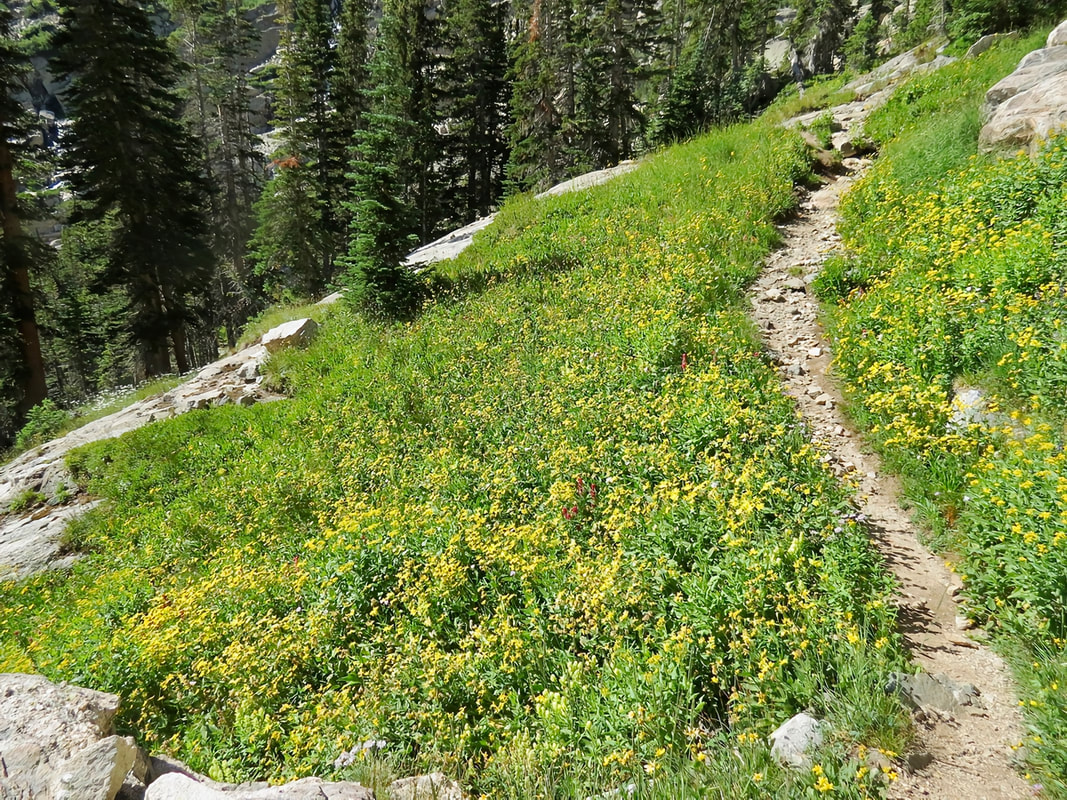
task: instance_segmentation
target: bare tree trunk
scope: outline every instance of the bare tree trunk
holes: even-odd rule
[[[9,145],[6,141],[0,140],[0,212],[2,216],[3,244],[7,251],[10,281],[14,294],[14,311],[25,372],[22,397],[18,405],[19,415],[23,414],[47,397],[47,389],[44,365],[29,278],[27,258],[22,246],[21,224],[17,211],[17,190],[13,173],[13,160]]]

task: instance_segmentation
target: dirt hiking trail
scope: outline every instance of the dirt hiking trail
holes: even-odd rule
[[[865,447],[839,409],[842,397],[830,375],[831,352],[817,318],[817,303],[811,292],[811,282],[825,258],[841,245],[834,228],[839,199],[870,162],[847,157],[842,164],[848,174],[828,177],[820,188],[805,195],[794,219],[779,226],[784,243],[770,257],[761,276],[750,290],[751,314],[780,367],[787,392],[794,398],[813,436],[837,471],[857,483],[857,507],[868,519],[870,534],[899,583],[898,605],[901,632],[917,666],[931,676],[947,678],[949,687],[978,690],[962,704],[923,705],[913,713],[919,738],[889,792],[889,798],[932,798],[968,800],[1004,800],[1034,796],[1035,791],[1013,768],[1014,749],[1024,737],[1017,699],[1005,663],[972,633],[955,599],[962,583],[940,558],[920,544],[909,516],[898,503],[898,482],[884,472],[879,459]],[[833,109],[836,126],[841,126],[834,143],[847,141],[849,129],[864,119],[870,107],[855,103]]]

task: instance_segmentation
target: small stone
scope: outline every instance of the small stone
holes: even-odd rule
[[[784,286],[791,291],[796,292],[805,292],[807,284],[800,277],[794,277],[784,281]]]
[[[809,396],[813,398],[817,397],[822,394],[823,394],[823,390],[817,385],[813,384],[809,386],[805,393]]]
[[[772,287],[765,292],[763,296],[764,301],[777,303],[784,302],[785,298],[784,294],[776,288]]]
[[[816,404],[824,406],[828,408],[832,408],[834,404],[834,400],[832,396],[828,394],[824,393],[816,397],[815,400]]]
[[[784,723],[769,736],[772,757],[784,766],[800,769],[809,769],[811,765],[810,752],[822,745],[828,724],[805,713],[799,713]]]
[[[817,358],[822,356],[822,347],[816,346],[809,349],[807,353],[809,358]]]
[[[961,615],[957,615],[955,619],[956,627],[960,630],[969,630],[974,626],[971,620],[965,616]]]
[[[934,757],[928,752],[914,753],[908,754],[905,759],[907,770],[911,773],[915,773],[925,768],[934,762]]]

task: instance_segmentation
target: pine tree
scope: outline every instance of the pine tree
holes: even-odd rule
[[[334,279],[338,259],[344,250],[347,229],[341,207],[347,194],[345,172],[351,132],[338,123],[332,92],[337,56],[335,46],[333,5],[329,0],[290,0],[282,6],[285,28],[281,45],[281,68],[275,84],[276,118],[283,139],[274,156],[275,172],[257,204],[258,225],[250,247],[257,271],[265,276],[275,298],[293,292],[305,298],[319,295]]]
[[[752,110],[750,100],[755,87],[751,85],[751,76],[757,71],[761,49],[773,22],[774,5],[766,0],[732,1],[697,10],[688,27],[689,32],[677,64],[669,73],[667,86],[657,117],[653,123],[651,137],[655,142],[663,144],[692,135],[710,125],[729,122]]]
[[[504,6],[488,0],[458,0],[449,10],[446,22],[446,48],[451,54],[446,66],[441,112],[446,133],[444,149],[448,163],[449,182],[447,207],[453,211],[455,224],[463,224],[488,213],[503,191],[504,170],[508,157],[507,137],[509,88],[506,79],[507,57],[504,33]]]
[[[343,141],[349,141],[356,131],[361,130],[363,117],[368,108],[368,97],[372,35],[371,4],[369,0],[344,0],[341,8],[340,23],[337,39],[336,68],[333,83],[333,102]]]
[[[575,167],[575,121],[577,109],[576,45],[573,27],[573,5],[571,0],[532,0],[526,11],[525,27],[512,45],[510,81],[512,85],[511,109],[513,121],[508,132],[511,154],[507,170],[509,182],[517,189],[541,188],[567,177]]]
[[[253,206],[260,192],[263,165],[249,115],[247,66],[256,44],[256,33],[237,0],[177,0],[172,6],[183,23],[177,34],[181,52],[189,63],[187,115],[203,146],[203,169],[211,184],[210,215],[212,222],[212,249],[220,265],[213,286],[214,328],[224,327],[232,347],[236,329],[259,307],[258,291],[245,259],[255,221]]]
[[[22,229],[15,171],[15,155],[13,143],[26,137],[26,116],[15,97],[21,88],[19,77],[27,68],[26,58],[18,51],[12,32],[13,14],[5,4],[0,3],[0,219],[3,223],[0,227],[0,272],[3,288],[4,310],[13,324],[19,367],[12,377],[17,385],[16,416],[20,417],[47,396],[46,379],[29,273],[31,257]]]
[[[579,138],[579,146],[589,166],[596,168],[611,166],[634,155],[638,142],[644,138],[646,122],[641,95],[647,91],[646,84],[651,76],[651,65],[658,60],[660,14],[656,4],[637,0],[607,0],[579,8],[576,35],[581,55],[577,67],[576,128]]]
[[[351,163],[351,197],[348,208],[352,216],[346,274],[346,280],[356,301],[370,312],[383,317],[405,317],[414,309],[418,300],[417,283],[411,272],[402,262],[405,255],[418,241],[419,211],[414,200],[416,186],[418,133],[411,117],[412,89],[405,77],[402,47],[398,47],[398,39],[404,36],[405,26],[388,6],[381,23],[370,71],[372,89],[367,91],[367,110],[363,117],[364,128],[356,134]]]
[[[146,374],[169,372],[171,347],[179,373],[189,369],[185,332],[211,279],[213,264],[207,241],[203,208],[207,190],[198,169],[202,163],[196,142],[180,122],[180,103],[175,91],[179,67],[176,57],[153,30],[146,12],[124,0],[70,0],[61,10],[61,28],[55,39],[54,71],[72,82],[63,97],[74,118],[65,142],[71,185],[82,202],[85,217],[100,219],[111,216],[115,224],[104,282],[124,286],[130,306],[130,331],[140,346]]]

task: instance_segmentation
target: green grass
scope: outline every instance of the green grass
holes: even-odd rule
[[[83,426],[116,412],[136,402],[165,392],[181,383],[184,379],[175,375],[170,375],[147,381],[135,387],[127,387],[104,394],[92,401],[69,411],[62,410],[49,401],[40,422],[35,424],[31,413],[31,421],[20,432],[15,445],[0,455],[0,464],[10,461],[25,452],[49,440],[60,437]]]
[[[892,586],[854,513],[847,490],[819,459],[742,311],[742,293],[778,236],[773,221],[791,210],[808,166],[800,140],[767,124],[726,129],[650,159],[640,170],[594,190],[544,200],[516,199],[458,260],[425,276],[434,298],[411,323],[384,327],[341,307],[329,315],[311,348],[278,354],[271,367],[293,394],[289,402],[194,412],[82,450],[69,459],[77,479],[110,502],[75,526],[70,541],[89,555],[71,571],[0,588],[0,670],[31,670],[123,695],[122,729],[222,780],[316,774],[372,780],[442,767],[483,797],[587,797],[634,781],[640,796],[808,797],[831,782],[842,798],[876,795],[878,777],[862,769],[859,746],[899,751],[907,744],[907,715],[881,690],[887,671],[906,665],[888,598]],[[764,737],[788,717],[804,708],[830,721],[817,772],[792,773],[771,764]],[[383,753],[335,769],[339,755],[370,739],[386,741]]]
[[[884,144],[884,157],[844,200],[841,230],[850,252],[827,266],[815,285],[826,306],[835,352],[835,369],[849,393],[851,412],[905,479],[910,500],[930,529],[935,545],[951,553],[965,582],[969,614],[992,632],[999,647],[1017,669],[1029,731],[1025,744],[1033,782],[1043,784],[1046,797],[1067,797],[1067,705],[1060,687],[1067,684],[1067,419],[1067,301],[1067,139],[1055,139],[1037,156],[995,160],[977,156],[978,107],[987,88],[1012,69],[1021,55],[1044,41],[1035,35],[906,84],[870,122],[867,130]],[[953,396],[966,386],[980,386],[988,399],[987,424],[953,424]]]
[[[849,73],[832,76],[818,76],[807,83],[802,97],[795,83],[786,86],[763,114],[763,120],[770,122],[781,122],[813,111],[825,109],[855,100],[855,93],[844,88],[854,76]]]

